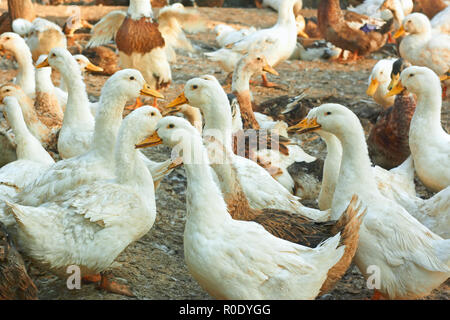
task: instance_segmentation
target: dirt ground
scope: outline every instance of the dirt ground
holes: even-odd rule
[[[178,168],[164,180],[156,193],[157,211],[156,222],[148,234],[138,241],[130,245],[117,259],[120,266],[112,270],[115,279],[130,286],[137,299],[212,299],[209,295],[201,289],[186,268],[183,255],[183,232],[185,220],[185,194],[186,180],[183,168]],[[308,98],[314,105],[319,105],[324,101],[341,103],[357,111],[373,112],[380,108],[365,93],[370,70],[379,58],[385,57],[384,53],[375,55],[352,64],[343,64],[328,62],[287,61],[276,67],[281,76],[270,79],[283,85],[284,89],[269,89],[254,85],[252,91],[257,103],[282,95],[294,96],[304,89],[309,87]],[[213,50],[216,46],[212,31],[188,36],[199,51],[195,53],[178,52],[178,60],[172,67],[173,82],[169,89],[162,91],[168,101],[180,93],[186,81],[198,75],[211,74],[224,82],[226,75],[217,64],[209,62],[201,52]],[[81,290],[67,290],[65,279],[60,279],[50,273],[30,264],[30,273],[39,289],[39,299],[131,299],[97,290],[94,285],[82,285]],[[262,28],[270,26],[276,21],[276,14],[270,10],[217,8],[200,8],[201,13],[212,20],[240,26],[254,26]],[[352,267],[332,291],[318,299],[367,299],[374,293],[366,288],[364,280],[356,267]],[[87,75],[86,82],[90,97],[94,100],[98,99],[101,88],[107,77],[103,76]],[[325,150],[323,142],[317,140],[304,144],[305,151],[324,160]],[[151,159],[161,161],[169,156],[168,148],[160,146],[144,151]],[[426,299],[449,299],[449,280]],[[0,79],[2,83],[11,79],[17,71],[7,69],[3,62],[0,66]],[[66,16],[63,9],[45,10],[39,6],[38,15],[56,17]],[[99,11],[109,11],[109,8],[83,7],[83,14],[97,16]],[[443,124],[448,129],[449,124],[449,105],[447,101],[443,109]],[[360,118],[367,133],[371,125],[367,119]],[[423,197],[431,196],[420,186],[418,190]],[[311,16],[315,12],[311,10],[304,10],[305,16]],[[307,205],[317,205],[314,200]]]

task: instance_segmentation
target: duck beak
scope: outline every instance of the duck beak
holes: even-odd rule
[[[317,130],[317,129],[321,128],[321,125],[317,123],[317,119],[316,118],[310,119],[306,118],[302,120],[302,121],[295,125],[288,128],[288,132],[291,133],[296,133],[300,134]]]
[[[389,91],[393,89],[397,84],[398,83],[400,78],[400,74],[394,74],[392,75],[391,76],[391,80],[388,86],[388,89]]]
[[[92,23],[91,25],[87,20],[82,19],[81,22],[82,26],[85,28],[92,29],[93,27]]]
[[[377,79],[373,78],[366,92],[366,93],[368,96],[372,96],[374,95],[376,91],[379,86],[379,81]]]
[[[303,38],[309,39],[308,33],[307,35],[303,30],[300,30],[297,32],[297,36],[299,36]]]
[[[169,112],[174,113],[179,111],[176,111],[172,112],[172,110],[176,110],[176,108],[184,104],[189,103],[188,99],[185,96],[184,92],[182,92],[178,97],[173,100],[166,106],[165,105],[166,112]]]
[[[162,94],[155,90],[150,88],[151,87],[147,84],[144,84],[143,88],[140,91],[141,94],[144,95],[153,97],[157,98],[164,99],[164,97]]]
[[[135,146],[136,149],[150,147],[154,147],[154,146],[162,144],[162,140],[158,135],[156,131],[152,134],[152,135],[148,137]]]
[[[93,72],[102,72],[103,70],[104,69],[91,63],[89,63],[88,65],[87,63],[86,70]]]
[[[181,111],[181,110],[180,106],[175,106],[171,107],[165,107],[163,113],[162,111],[162,115],[163,117],[173,115]]]
[[[278,76],[279,74],[273,67],[268,64],[267,64],[263,67],[263,71],[267,72],[274,75]]]
[[[444,81],[448,80],[449,78],[450,80],[450,75],[446,74],[442,75],[439,77],[439,78],[441,82]]]
[[[37,65],[36,66],[37,69],[45,67],[50,67],[48,60],[48,59],[47,57],[44,61]]]
[[[404,91],[405,89],[402,84],[400,80],[395,84],[395,85],[386,95],[386,97],[388,97],[392,96],[397,95]]]
[[[400,26],[400,27],[394,35],[395,40],[396,39],[404,35],[406,32],[403,26]]]

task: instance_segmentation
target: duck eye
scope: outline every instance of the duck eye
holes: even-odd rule
[[[135,80],[135,78],[136,77],[132,76],[128,79],[133,80]]]
[[[151,112],[151,116],[154,116],[155,114],[155,112]]]
[[[52,57],[56,57],[56,54],[54,53],[53,52]]]
[[[174,124],[170,124],[166,127],[170,129],[171,129],[175,127]]]
[[[197,85],[193,85],[192,88],[193,90],[194,88],[194,90],[198,88],[198,86]]]
[[[259,57],[257,57],[257,60],[260,61],[262,59]]]
[[[4,39],[9,40],[10,40],[10,37],[7,37]]]
[[[10,89],[7,89],[4,91],[9,92],[10,92]]]
[[[326,115],[331,115],[333,113],[329,111],[324,114]]]

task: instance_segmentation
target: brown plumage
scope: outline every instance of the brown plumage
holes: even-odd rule
[[[286,95],[270,99],[265,101],[261,103],[256,107],[256,111],[260,112],[266,115],[271,117],[277,121],[282,121],[286,122],[289,126],[293,126],[305,118],[312,107],[316,106],[307,99],[304,99],[305,95],[302,93],[298,96],[294,97],[290,97]]]
[[[414,96],[406,91],[396,96],[394,105],[383,111],[378,118],[377,121],[370,131],[367,143],[368,143],[369,154],[374,164],[376,164],[386,169],[390,169],[399,165],[410,155],[409,140],[409,131],[410,123],[416,107],[416,100]]]
[[[151,18],[143,17],[137,21],[127,16],[117,32],[115,40],[119,51],[123,52],[128,55],[136,52],[144,54],[151,51],[152,49],[165,46],[165,42],[158,28],[158,22],[153,22]]]
[[[23,259],[15,247],[13,241],[9,236],[4,225],[0,222],[0,300],[38,300],[38,295],[37,297],[38,290],[32,280],[27,273]]]
[[[361,30],[367,23],[372,24],[372,23],[369,17],[348,11],[344,14],[340,8],[339,0],[321,0],[318,7],[318,21],[320,32],[325,39],[338,47],[362,56],[367,55],[381,48],[386,42],[389,32],[393,26],[393,18],[386,22],[376,30],[366,32]],[[361,25],[361,29],[356,29],[348,24],[351,23]]]
[[[113,50],[107,46],[97,46],[99,47],[88,48],[83,50],[82,53],[85,56],[94,64],[102,68],[104,70],[101,72],[97,72],[100,74],[107,75],[111,75],[120,70],[118,64],[118,60],[119,60],[117,56]]]
[[[283,137],[269,131],[265,130],[253,130],[239,130],[233,134],[233,152],[238,155],[252,160],[257,162],[257,158],[256,154],[258,150],[266,149],[279,150],[279,152],[287,156],[289,155],[289,151],[288,146],[292,142],[287,138]]]
[[[416,12],[421,12],[425,14],[430,20],[438,13],[443,10],[447,7],[447,4],[442,0],[414,0],[414,6],[413,11]]]
[[[47,127],[52,129],[55,128],[59,129],[62,125],[62,120],[64,115],[59,105],[57,98],[54,94],[45,93],[45,92],[36,91],[36,96],[34,104],[35,109],[38,117],[41,122]]]

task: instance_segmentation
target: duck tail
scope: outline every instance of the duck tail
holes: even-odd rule
[[[322,285],[320,293],[321,295],[332,289],[337,281],[343,276],[349,267],[357,250],[359,238],[359,232],[362,220],[367,210],[362,211],[362,204],[358,200],[358,196],[354,194],[346,210],[336,223],[332,229],[332,234],[341,233],[340,246],[345,245],[345,250],[343,255],[341,258],[328,272],[326,281]]]

